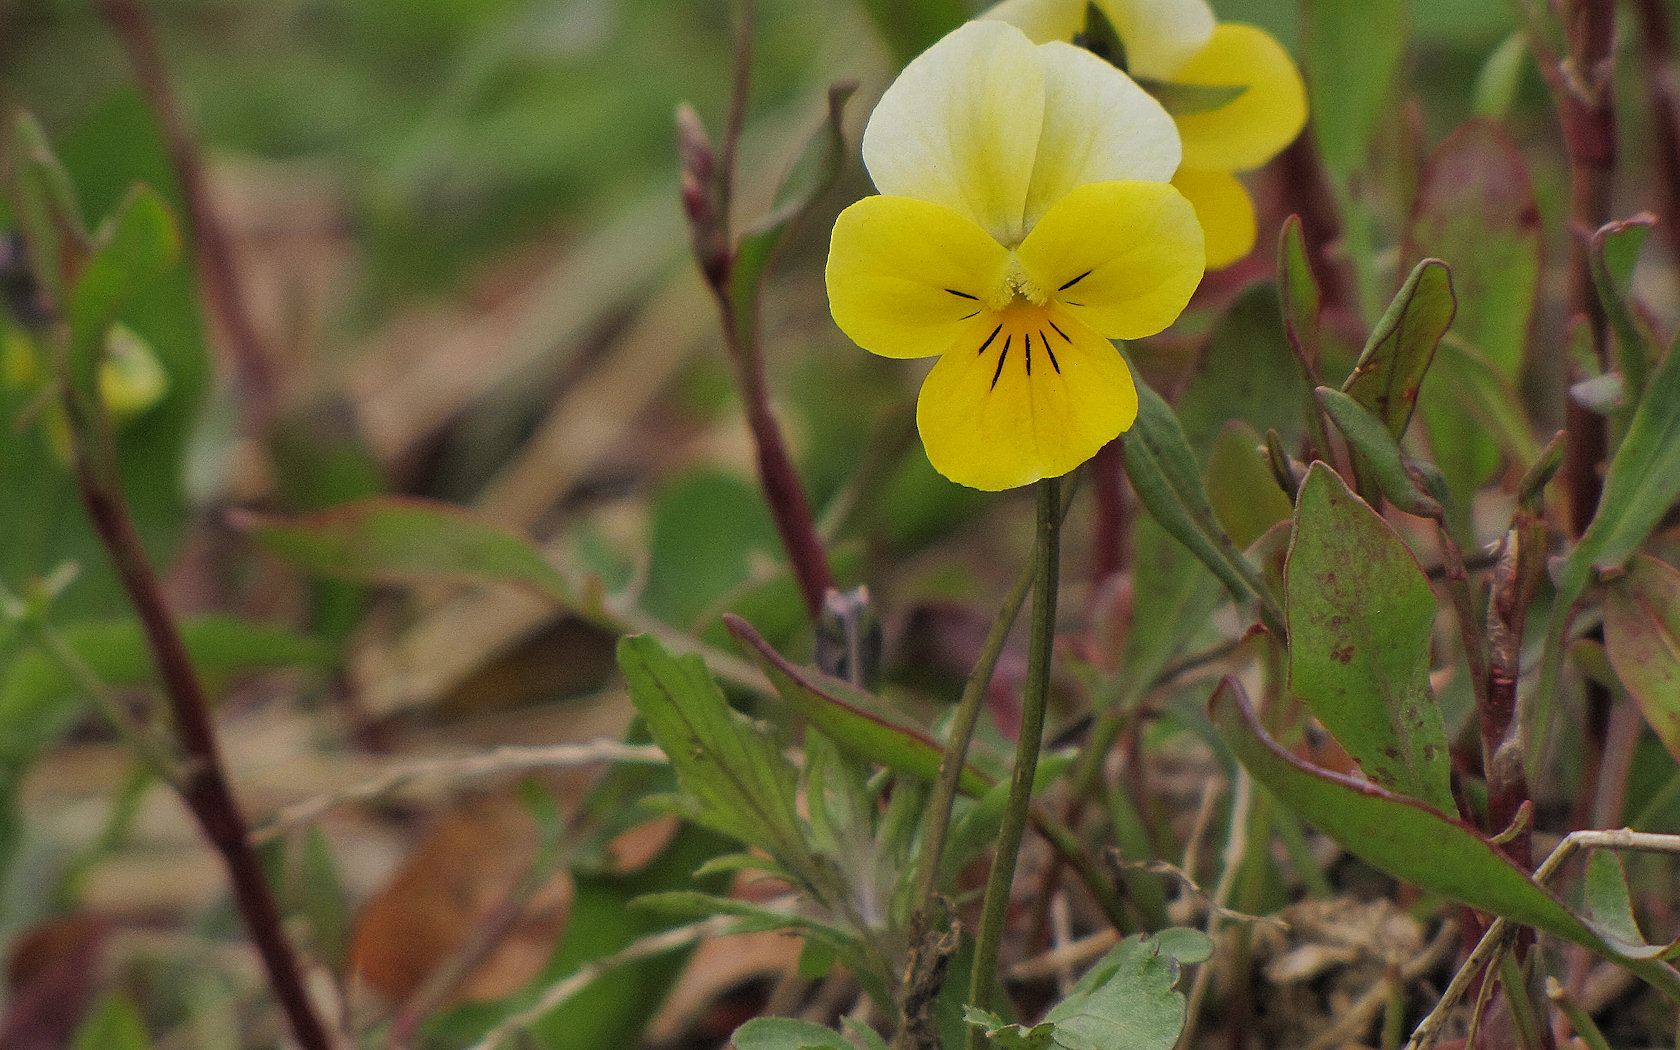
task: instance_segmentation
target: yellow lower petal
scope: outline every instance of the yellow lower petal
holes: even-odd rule
[[[1188,84],[1242,86],[1247,90],[1225,106],[1207,112],[1180,116],[1177,123],[1183,142],[1183,164],[1201,170],[1246,171],[1264,164],[1294,140],[1304,127],[1307,114],[1304,84],[1292,58],[1277,40],[1258,27],[1237,23],[1219,23],[1207,45],[1171,76],[1171,80]]]
[[[1134,339],[1156,334],[1178,318],[1205,271],[1203,233],[1192,205],[1169,183],[1121,181],[1090,184],[1077,188],[1052,207],[1019,247],[1017,255],[1040,295],[1059,301],[1096,333],[1111,339]]]
[[[1227,172],[1181,169],[1171,181],[1193,206],[1204,232],[1208,270],[1219,269],[1239,261],[1252,251],[1257,237],[1257,226],[1254,202],[1243,184]]]
[[[994,492],[1071,472],[1131,425],[1137,413],[1137,395],[1129,369],[1117,349],[1062,308],[1017,303],[994,315],[989,340],[972,347],[959,345],[940,358],[924,382],[917,405],[918,426],[931,464],[943,475],[959,484]]]
[[[841,213],[834,228],[825,276],[832,315],[841,329],[860,347],[885,357],[910,358],[943,354],[1000,289],[1009,264],[1008,252],[973,221],[944,206],[910,198],[875,195],[856,202]]]

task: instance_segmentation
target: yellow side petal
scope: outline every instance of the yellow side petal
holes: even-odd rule
[[[971,218],[1003,243],[1015,243],[1021,235],[1027,192],[1044,112],[1044,75],[1033,44],[1018,28],[1000,21],[975,21],[954,30],[911,62],[884,94],[871,115],[862,140],[862,155],[877,188],[883,194],[918,198],[942,204]]]
[[[1215,16],[1206,0],[1096,0],[1113,25],[1125,46],[1128,65],[1135,75],[1157,78],[1169,77],[1203,47],[1215,31]]]
[[[1204,233],[1208,270],[1220,269],[1246,257],[1254,247],[1257,235],[1256,213],[1253,200],[1242,183],[1229,173],[1181,169],[1171,181],[1193,206]]]
[[[1053,41],[1069,41],[1084,28],[1086,6],[1079,0],[1004,0],[984,12],[980,18],[1001,20],[1017,26],[1037,45]]]
[[[942,205],[904,197],[872,196],[856,202],[841,213],[834,226],[826,272],[830,309],[837,324],[858,346],[885,357],[910,358],[941,354],[963,334],[1001,287],[1009,264],[1008,253],[973,221]]]
[[[1183,84],[1242,85],[1247,89],[1229,104],[1214,110],[1180,117],[1177,121],[1184,146],[1184,165],[1201,170],[1245,171],[1260,166],[1288,146],[1304,128],[1307,114],[1304,84],[1292,58],[1277,40],[1255,26],[1222,22],[1207,45],[1170,78]]]
[[[1031,281],[1100,335],[1113,339],[1141,338],[1161,331],[1178,318],[1204,273],[1204,237],[1193,207],[1173,185],[1162,182],[1105,182],[1080,187],[1063,198],[1034,229],[1017,253]]]
[[[1167,181],[1179,165],[1181,150],[1176,125],[1159,103],[1126,75],[1093,53],[1064,42],[1051,42],[1037,48],[1045,83],[1045,114],[1026,203],[1026,228],[1030,230],[1051,207],[1081,184],[1121,180]]]
[[[924,383],[917,404],[918,426],[930,461],[941,474],[962,485],[995,492],[1071,472],[1131,425],[1137,410],[1137,393],[1127,366],[1117,349],[1064,310],[1015,307],[1001,314],[1006,331],[979,353],[956,347],[937,362]]]

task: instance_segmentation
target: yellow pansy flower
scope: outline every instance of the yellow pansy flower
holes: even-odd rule
[[[1252,250],[1257,233],[1253,200],[1235,174],[1260,167],[1292,142],[1304,127],[1307,114],[1304,86],[1293,59],[1275,38],[1257,27],[1239,23],[1217,23],[1206,0],[1094,0],[1121,38],[1128,67],[1136,77],[1168,84],[1243,89],[1235,98],[1210,110],[1180,114],[1176,118],[1183,145],[1183,165],[1172,181],[1194,204],[1206,232],[1209,268],[1219,268],[1241,259]],[[1085,28],[1088,0],[1003,0],[984,16],[1016,24],[1036,42],[1070,39]]]
[[[944,476],[972,488],[999,490],[1064,475],[1132,424],[1138,399],[1126,362],[1109,340],[1145,337],[1163,330],[1182,312],[1204,271],[1203,236],[1192,207],[1168,181],[1180,162],[1180,145],[1172,120],[1155,100],[1107,62],[1064,41],[1035,45],[1017,27],[984,20],[958,28],[908,65],[876,106],[863,137],[863,158],[879,193],[847,207],[836,222],[826,271],[831,310],[840,328],[863,349],[891,358],[940,357],[921,387],[916,418],[929,459]]]

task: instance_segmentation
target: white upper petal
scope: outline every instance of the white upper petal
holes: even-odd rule
[[[1165,79],[1207,43],[1214,30],[1215,16],[1206,0],[1095,0],[1114,25],[1126,49],[1127,64],[1134,75]],[[1083,1],[1063,0],[1071,6],[1084,7]]]
[[[1033,44],[1021,30],[1005,22],[981,20],[957,28],[911,62],[881,98],[868,123],[861,146],[865,164],[879,192],[919,198],[948,206],[974,219],[1003,244],[1014,244],[1023,236],[1028,193],[1045,112],[1045,72]]]
[[[1025,213],[1025,225],[1029,230],[1045,212],[1070,191],[1084,184],[1120,180],[1169,181],[1181,160],[1181,141],[1174,121],[1151,95],[1106,61],[1087,51],[1064,42],[1051,42],[1037,48],[1045,83],[1045,111]]]
[[[1033,42],[1040,44],[1056,40],[1069,41],[1083,28],[1086,9],[1085,0],[1003,0],[981,14],[980,18],[1001,20],[1021,28]]]

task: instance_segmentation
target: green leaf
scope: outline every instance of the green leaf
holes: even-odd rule
[[[668,754],[682,786],[684,803],[698,823],[769,853],[792,873],[807,874],[811,868],[795,803],[797,773],[769,728],[732,710],[699,656],[672,657],[654,638],[640,635],[620,639],[617,659],[628,684],[632,700],[656,743]]]
[[[231,519],[261,547],[308,572],[325,577],[368,583],[405,582],[427,579],[451,579],[517,585],[566,606],[576,601],[569,583],[530,541],[451,505],[415,498],[385,497],[354,502],[322,513],[282,518],[246,513],[234,514]]]
[[[1648,213],[1604,225],[1592,235],[1589,256],[1592,277],[1615,343],[1615,356],[1627,390],[1626,404],[1637,404],[1645,389],[1653,365],[1662,355],[1662,349],[1656,338],[1633,305],[1631,283],[1639,254],[1657,219]]]
[[[77,275],[70,292],[66,314],[70,327],[72,376],[91,395],[107,329],[126,306],[179,263],[182,242],[174,218],[162,197],[148,186],[136,186],[96,233],[86,262]]]
[[[1127,937],[1089,970],[1062,1001],[1050,1009],[1041,1023],[1031,1027],[1004,1023],[994,1014],[970,1008],[967,1021],[987,1033],[994,1046],[1016,1050],[1110,1050],[1119,1046],[1131,1050],[1168,1050],[1176,1044],[1185,1023],[1186,1001],[1177,988],[1181,965],[1203,961],[1211,954],[1211,943],[1199,931],[1174,929],[1153,937]]]
[[[1299,367],[1291,352],[1276,291],[1263,283],[1250,288],[1238,298],[1220,320],[1209,341],[1206,353],[1177,403],[1177,417],[1192,450],[1204,461],[1227,422],[1233,419],[1245,421],[1261,434],[1274,429],[1292,442],[1301,437],[1310,388],[1302,381]]]
[[[1639,706],[1645,718],[1669,752],[1680,762],[1680,570],[1647,555],[1637,555],[1629,563],[1626,574],[1612,579],[1607,585],[1603,611],[1605,647],[1617,677]]]
[[[883,709],[877,698],[846,682],[813,669],[797,667],[776,651],[749,623],[734,615],[725,615],[725,625],[753,661],[765,672],[776,692],[795,714],[816,728],[845,751],[898,772],[929,782],[936,779],[945,748],[923,729]],[[984,795],[992,786],[992,781],[970,765],[958,784],[962,792],[974,796]]]
[[[1209,455],[1206,482],[1212,508],[1219,523],[1239,547],[1246,550],[1273,525],[1289,519],[1293,510],[1290,497],[1280,489],[1268,463],[1260,434],[1246,422],[1238,420],[1230,423],[1222,430]]]
[[[1366,164],[1377,128],[1393,117],[1389,101],[1407,42],[1407,0],[1368,0],[1359,4],[1340,0],[1302,0],[1303,52],[1309,103],[1316,140],[1330,174],[1342,185]]]
[[[864,8],[871,17],[900,65],[906,63],[924,51],[947,33],[961,25],[970,15],[963,0],[917,0],[913,3],[902,0],[864,0]]]
[[[1211,112],[1230,104],[1246,92],[1247,85],[1223,85],[1193,84],[1143,77],[1134,77],[1135,82],[1158,101],[1166,111],[1175,118]]]
[[[224,616],[206,616],[183,620],[180,627],[188,652],[207,687],[217,692],[242,675],[264,670],[286,668],[330,669],[336,656],[323,642],[280,628]],[[82,692],[55,660],[33,648],[15,656],[0,682],[0,755],[7,761],[21,761],[60,735],[81,712]],[[150,650],[137,620],[69,625],[56,630],[63,641],[105,684],[122,689],[155,682]]]
[[[1172,409],[1154,391],[1138,379],[1139,414],[1131,430],[1122,436],[1122,460],[1135,492],[1157,522],[1213,572],[1239,602],[1258,597],[1263,620],[1281,626],[1281,614],[1257,570],[1237,548],[1215,519],[1204,487],[1198,462]]]
[[[812,1022],[787,1018],[760,1017],[749,1021],[735,1032],[731,1040],[733,1050],[857,1050],[837,1032]]]
[[[114,994],[107,997],[80,1025],[70,1046],[71,1050],[149,1050],[152,1045],[139,1012],[126,996]]]
[[[1305,242],[1303,225],[1299,215],[1290,215],[1284,224],[1280,237],[1277,267],[1278,279],[1278,296],[1288,342],[1308,383],[1316,386],[1320,351],[1320,321],[1322,306],[1322,295]]]
[[[1266,735],[1239,683],[1228,676],[1210,699],[1210,716],[1239,761],[1262,786],[1357,857],[1398,878],[1490,914],[1561,937],[1614,961],[1647,980],[1671,999],[1680,1003],[1680,974],[1657,958],[1664,949],[1624,942],[1611,931],[1594,928],[1523,871],[1475,829],[1416,800],[1395,795],[1369,781],[1343,776],[1308,765]]]
[[[1541,233],[1538,206],[1522,155],[1508,133],[1494,121],[1473,118],[1455,130],[1429,158],[1422,175],[1406,236],[1404,255],[1409,261],[1434,256],[1449,265],[1459,310],[1453,321],[1454,334],[1494,369],[1505,384],[1506,411],[1517,411],[1512,390],[1524,362],[1539,289],[1541,269]],[[1456,395],[1468,385],[1463,356],[1442,354],[1423,384],[1420,411],[1437,460],[1461,504],[1490,477],[1497,465],[1499,449],[1483,424]]]
[[[1522,83],[1522,77],[1529,51],[1527,34],[1522,28],[1513,31],[1489,55],[1478,74],[1473,91],[1473,110],[1477,116],[1498,120],[1506,119],[1511,111]]]
[[[1450,787],[1450,761],[1440,715],[1428,683],[1431,634],[1437,606],[1427,579],[1405,542],[1325,464],[1312,465],[1297,504],[1295,529],[1286,567],[1290,687],[1376,783],[1451,813],[1456,810]]]
[[[11,140],[12,195],[14,216],[28,248],[36,276],[55,305],[62,307],[66,289],[71,285],[85,258],[87,237],[69,175],[51,149],[44,131],[32,115],[20,112],[13,126]]]
[[[1398,508],[1410,514],[1434,518],[1440,518],[1444,512],[1440,504],[1420,489],[1408,472],[1399,447],[1383,423],[1347,395],[1327,387],[1319,387],[1316,392],[1319,403],[1346,439],[1356,456],[1359,480],[1363,486],[1371,485]]]
[[[1559,576],[1558,591],[1570,601],[1579,596],[1592,570],[1606,571],[1621,567],[1645,540],[1680,495],[1680,353],[1671,351],[1652,375],[1650,383],[1611,462],[1595,517],[1574,550],[1570,553]]]
[[[1434,357],[1437,345],[1453,322],[1456,306],[1451,275],[1446,265],[1437,259],[1426,259],[1417,264],[1374,329],[1353,371],[1341,389],[1385,424],[1397,442],[1403,438],[1410,421],[1423,379]]]
[[[1625,869],[1620,857],[1611,850],[1593,850],[1589,856],[1584,877],[1582,902],[1586,913],[1598,928],[1609,932],[1625,943],[1642,945],[1646,941],[1634,913]]]

